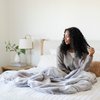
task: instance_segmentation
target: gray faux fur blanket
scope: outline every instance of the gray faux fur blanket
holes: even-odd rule
[[[5,77],[2,76],[4,75],[0,75],[0,82],[6,83],[7,84],[14,85],[18,87],[29,87],[33,89],[35,91],[44,93],[53,94],[70,94],[82,91],[86,91],[91,89],[92,88],[92,84],[96,82],[97,81],[96,79],[96,75],[94,73],[83,71],[79,69],[74,70],[72,71],[68,74],[65,73],[59,69],[55,67],[50,67],[36,74],[35,72],[34,74],[34,71],[30,73],[31,72],[25,71],[27,72],[21,71],[16,71],[16,72],[12,77],[10,76],[9,78],[9,75]]]

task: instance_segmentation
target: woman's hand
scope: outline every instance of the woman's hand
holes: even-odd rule
[[[93,47],[89,47],[88,49],[89,53],[89,56],[94,56],[92,55],[96,52],[95,51]]]

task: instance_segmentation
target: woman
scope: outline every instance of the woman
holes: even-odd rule
[[[87,42],[79,29],[75,27],[70,27],[72,28],[65,29],[64,33],[64,37],[60,46],[58,47],[57,52],[57,67],[61,69],[63,71],[68,74],[71,71],[75,69],[79,69],[87,71],[89,70],[92,60],[94,52],[95,52],[94,48],[90,47],[88,43]]]

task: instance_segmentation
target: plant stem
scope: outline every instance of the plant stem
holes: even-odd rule
[[[18,53],[16,49],[11,46],[10,47],[17,53]]]

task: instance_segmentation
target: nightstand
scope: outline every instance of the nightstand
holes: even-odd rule
[[[9,66],[2,66],[1,69],[1,73],[5,72],[3,71],[12,70],[24,70],[34,67],[29,65],[26,66],[18,67],[7,65]]]

